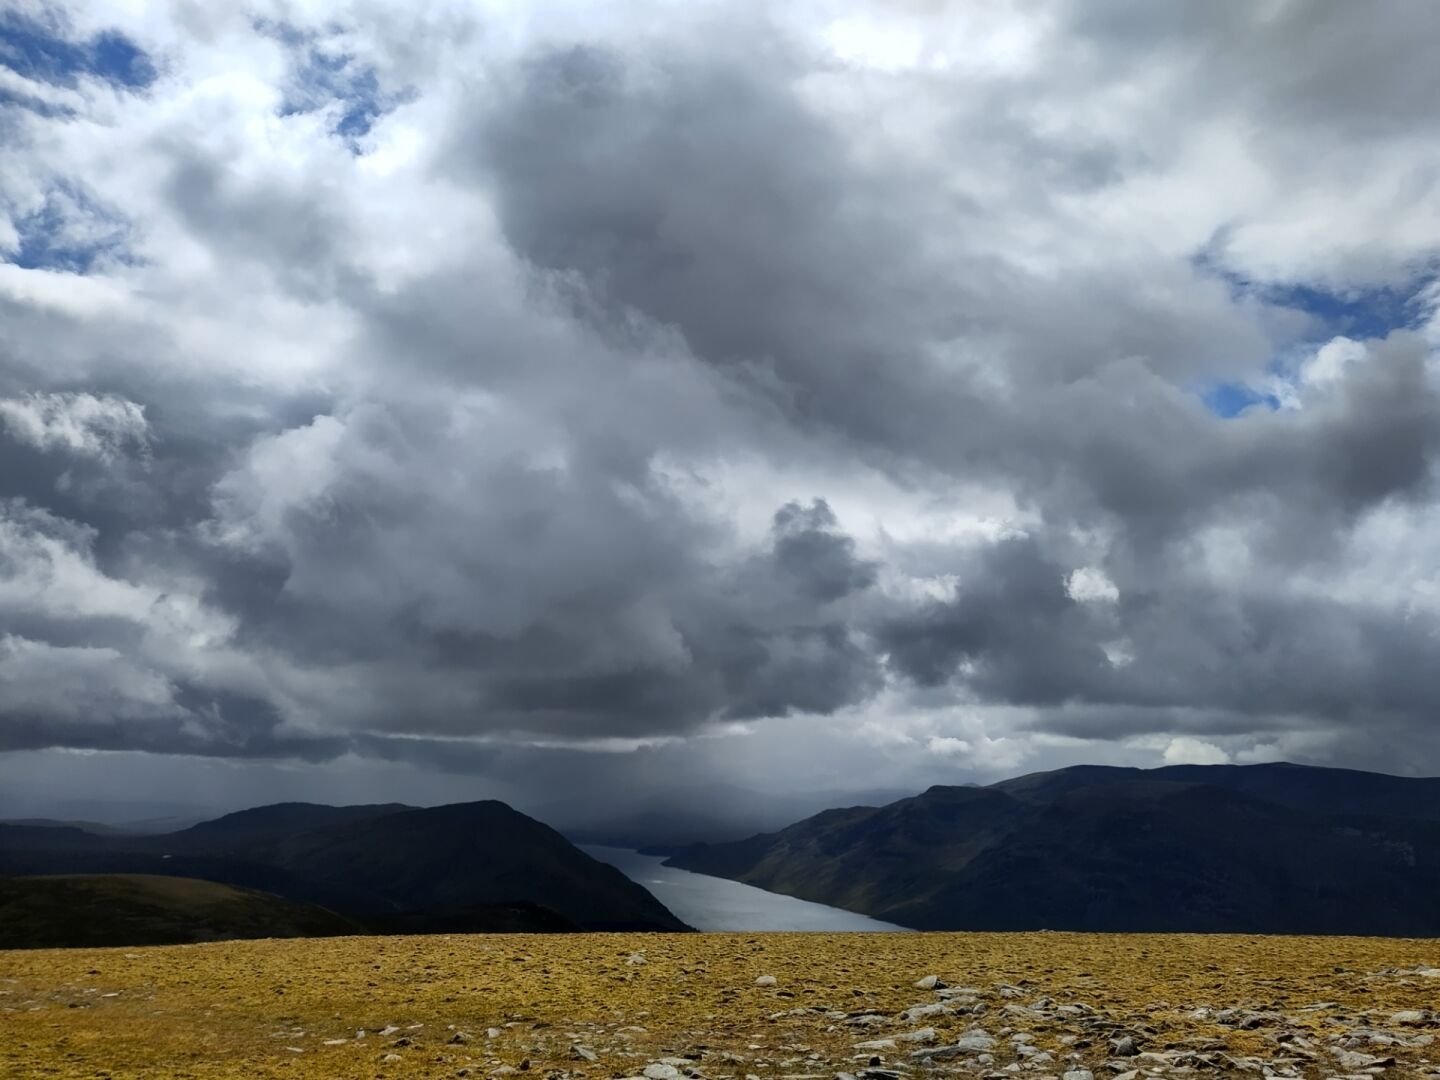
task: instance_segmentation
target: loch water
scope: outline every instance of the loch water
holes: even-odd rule
[[[661,857],[645,855],[630,849],[582,844],[582,849],[598,860],[609,863],[646,888],[675,915],[689,925],[703,931],[902,931],[906,928],[833,907],[767,891],[738,882],[665,866]]]

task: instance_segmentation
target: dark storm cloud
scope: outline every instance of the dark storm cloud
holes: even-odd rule
[[[833,601],[875,584],[876,578],[876,563],[856,557],[854,538],[839,532],[837,519],[824,499],[815,499],[807,508],[795,503],[787,504],[776,512],[774,520],[774,559],[781,572],[794,578],[809,598],[820,603]]]
[[[941,296],[923,251],[923,217],[935,196],[899,172],[877,175],[852,160],[841,138],[797,99],[798,58],[764,30],[744,53],[736,40],[717,39],[713,53],[692,44],[675,54],[630,59],[610,50],[582,46],[535,56],[502,81],[500,104],[457,135],[449,165],[461,176],[494,182],[501,225],[517,253],[541,269],[577,277],[587,300],[580,314],[607,326],[638,317],[675,330],[695,357],[723,368],[802,424],[835,427],[883,447],[938,433],[943,420],[920,349],[962,324],[977,301],[963,277],[951,275]],[[964,383],[952,381],[942,400],[952,407],[967,408]],[[914,216],[895,213],[896,198],[910,200]]]
[[[922,685],[931,686],[954,679],[965,660],[978,666],[966,677],[990,697],[1028,704],[1052,704],[1069,699],[1109,667],[1095,635],[1097,627],[1066,591],[1063,568],[1045,559],[1032,539],[1002,541],[968,568],[953,600],[934,604],[891,621],[877,636],[895,668]]]
[[[126,299],[85,291],[101,274],[24,278],[27,291],[0,292],[0,400],[83,394],[145,410],[145,450],[99,455],[74,408],[44,438],[3,427],[0,641],[17,680],[0,692],[0,744],[317,760],[344,755],[484,773],[558,745],[679,743],[737,722],[778,732],[781,717],[862,709],[882,695],[923,708],[1022,706],[1016,731],[1121,740],[1162,732],[1261,741],[1289,732],[1420,731],[1440,704],[1428,667],[1438,632],[1434,604],[1407,602],[1374,567],[1432,530],[1440,417],[1431,340],[1416,332],[1345,345],[1320,364],[1314,317],[1273,289],[1234,290],[1225,259],[1261,243],[1183,175],[1161,201],[1186,241],[1146,236],[1146,182],[1161,185],[1187,132],[1274,130],[1275,139],[1242,162],[1303,180],[1307,139],[1334,161],[1347,146],[1428,131],[1429,115],[1403,102],[1433,84],[1432,59],[1403,32],[1329,5],[1174,12],[1110,4],[1061,6],[1047,27],[1069,59],[1010,76],[850,71],[815,45],[745,14],[727,26],[683,20],[600,42],[579,31],[474,64],[418,31],[438,74],[388,72],[382,42],[344,64],[418,93],[363,117],[371,143],[315,149],[344,124],[356,87],[322,86],[302,111],[285,109],[289,83],[254,106],[269,158],[217,109],[132,137],[149,167],[128,177]],[[1205,388],[1247,380],[1283,406],[1221,419],[1205,407]],[[1413,280],[1413,250],[1364,262]],[[1277,266],[1303,265],[1305,244],[1274,239]],[[1354,78],[1355,62],[1383,53],[1391,59],[1374,81]],[[1115,112],[1129,76],[1156,95]],[[925,153],[910,152],[910,120],[938,134]],[[1004,495],[1016,520],[997,523],[985,496]],[[388,125],[422,133],[388,145]],[[251,26],[236,41],[273,49]]]
[[[1317,597],[1293,597],[1269,592],[1258,582],[1246,596],[1178,578],[1128,593],[1116,604],[1078,601],[1065,588],[1065,568],[1047,560],[1031,540],[1012,540],[988,550],[976,566],[967,567],[955,596],[886,623],[876,634],[893,667],[921,685],[965,684],[987,700],[1039,706],[1075,705],[1089,708],[1040,714],[1033,727],[1089,737],[1163,730],[1233,733],[1291,726],[1298,716],[1402,728],[1440,707],[1440,691],[1430,673],[1434,663],[1434,625],[1421,630],[1410,615]],[[1121,645],[1124,659],[1114,663],[1104,648]],[[1181,710],[1194,710],[1189,719],[1176,719]]]

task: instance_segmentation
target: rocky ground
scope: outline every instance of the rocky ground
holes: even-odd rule
[[[635,1077],[657,1080],[934,1080],[945,1076],[1123,1080],[1182,1076],[1440,1077],[1440,942],[1375,939],[1041,934],[759,934],[410,937],[241,942],[146,949],[0,952],[0,1075],[7,1077],[452,1077],[577,1080]]]

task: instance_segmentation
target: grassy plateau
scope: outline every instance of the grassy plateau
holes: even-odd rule
[[[680,934],[490,935],[230,941],[176,947],[0,951],[0,1077],[34,1077],[515,1077],[583,1080],[649,1075],[653,1080],[855,1076],[894,1080],[894,1075],[1055,1076],[1093,1070],[1095,1078],[1195,1075],[1440,1076],[1440,1040],[1430,1045],[1440,998],[1440,940],[1158,935],[899,933],[894,934]],[[915,985],[930,974],[944,981],[938,990]]]

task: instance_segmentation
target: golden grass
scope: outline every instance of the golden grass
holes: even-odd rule
[[[7,1077],[384,1077],[486,1076],[505,1065],[538,1077],[600,1078],[633,1075],[659,1057],[695,1054],[706,1077],[818,1075],[861,1066],[852,1043],[887,1033],[855,1030],[819,1013],[772,1018],[800,1006],[896,1012],[934,997],[911,984],[926,973],[988,992],[999,982],[1095,1007],[1119,1024],[1147,1023],[1160,1031],[1154,1044],[1215,1038],[1237,1053],[1264,1053],[1263,1036],[1186,1017],[1198,1005],[1290,1010],[1321,1002],[1375,1015],[1440,1006],[1440,981],[1389,971],[1440,965],[1440,941],[1216,935],[946,934],[752,934],[397,937],[251,941],[137,949],[0,951],[0,1075]],[[927,1019],[945,1038],[972,1026],[968,1016]],[[1420,1051],[1406,1051],[1391,1076],[1417,1073]],[[1041,1048],[1057,1047],[1058,1032],[1030,1025]],[[595,1063],[576,1059],[570,1048],[578,1042],[600,1053]],[[991,1013],[979,1021],[994,1033],[1005,1026],[991,997]],[[774,988],[753,985],[762,973],[778,977]],[[1320,1032],[1328,1013],[1304,1013]],[[472,1038],[452,1044],[457,1030]]]

